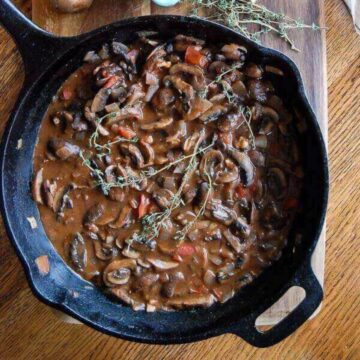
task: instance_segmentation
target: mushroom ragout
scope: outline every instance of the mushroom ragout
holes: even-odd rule
[[[86,54],[84,60],[85,64],[67,79],[53,100],[43,120],[34,157],[33,198],[38,203],[42,221],[47,234],[59,252],[75,271],[134,309],[151,311],[211,306],[216,301],[225,302],[281,256],[295,214],[298,209],[303,174],[292,114],[276,91],[276,79],[285,76],[279,68],[249,62],[246,47],[236,44],[212,45],[202,40],[182,35],[165,42],[156,39],[156,33],[141,33],[133,44],[127,45],[114,41]]]

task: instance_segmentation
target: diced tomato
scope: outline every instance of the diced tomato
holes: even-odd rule
[[[127,139],[131,139],[135,137],[136,135],[136,133],[132,130],[126,127],[120,126],[119,125],[118,131],[119,135]]]
[[[287,210],[295,208],[298,206],[298,200],[295,198],[290,197],[288,198],[284,201],[284,202],[283,206],[285,210]]]
[[[146,195],[142,194],[141,193],[140,199],[140,203],[138,209],[138,217],[141,218],[147,214],[149,209],[150,201],[150,200]]]
[[[73,92],[72,90],[68,88],[65,88],[62,90],[61,97],[64,100],[70,100],[73,96]]]
[[[201,66],[199,67],[205,67],[207,63],[207,59],[206,58],[197,48],[193,46],[188,46],[185,55],[185,62],[189,64]]]
[[[116,84],[118,82],[119,78],[118,76],[114,75],[115,76],[111,76],[104,85],[103,88],[105,89],[110,88]]]
[[[192,244],[184,243],[177,248],[177,254],[181,256],[190,256],[194,254],[195,253],[195,249],[193,245]]]

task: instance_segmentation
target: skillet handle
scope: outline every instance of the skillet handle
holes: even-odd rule
[[[16,42],[24,63],[25,73],[25,82],[30,84],[33,79],[50,64],[55,61],[59,54],[63,52],[68,47],[75,43],[75,39],[71,38],[57,37],[47,32],[40,28],[32,22],[16,8],[10,0],[0,0],[0,22]]]
[[[294,332],[306,321],[310,318],[310,317],[320,305],[323,298],[323,290],[312,270],[310,263],[308,263],[302,267],[291,283],[287,287],[284,291],[283,294],[290,288],[293,286],[298,286],[303,288],[306,293],[304,300],[289,314],[277,324],[267,331],[263,332],[258,331],[255,326],[255,321],[269,306],[267,308],[259,310],[256,314],[252,314],[241,322],[238,329],[232,332],[239,336],[252,345],[263,348],[271,346],[281,341]]]

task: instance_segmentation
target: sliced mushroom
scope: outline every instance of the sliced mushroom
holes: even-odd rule
[[[177,128],[176,132],[172,135],[168,136],[166,139],[166,143],[169,144],[170,147],[175,147],[180,145],[181,143],[182,138],[186,136],[187,131],[187,127],[185,121],[181,120],[176,123],[177,127]]]
[[[267,174],[267,183],[269,191],[274,197],[276,199],[283,199],[285,196],[287,192],[287,180],[285,175],[283,171],[279,168],[270,168]]]
[[[158,274],[151,273],[147,273],[140,277],[138,281],[140,288],[148,288],[155,284],[159,279],[160,275]]]
[[[145,162],[142,154],[140,150],[136,145],[127,143],[124,143],[120,145],[120,150],[125,154],[129,156],[133,163],[137,168],[143,168]]]
[[[189,84],[183,80],[178,76],[172,75],[168,75],[164,77],[163,81],[165,85],[169,83],[170,82],[173,86],[179,93],[183,95],[184,99],[183,98],[184,102],[188,102],[193,99],[195,95],[194,90],[194,88]]]
[[[205,272],[204,277],[204,282],[206,286],[213,286],[216,282],[216,276],[214,272],[211,270],[209,269]]]
[[[254,64],[250,64],[244,69],[246,70],[244,72],[246,76],[256,79],[258,79],[262,77],[262,70],[258,65]]]
[[[177,35],[174,39],[174,49],[177,51],[181,52],[186,51],[186,49],[190,46],[203,46],[205,43],[205,41],[192,37],[180,34],[181,35]]]
[[[232,89],[233,93],[237,95],[241,100],[245,100],[248,96],[248,91],[245,85],[242,80],[236,80],[232,85]]]
[[[66,186],[57,192],[55,196],[54,201],[56,208],[56,215],[57,219],[65,217],[64,216],[64,212],[66,208],[72,208],[72,200],[71,200],[69,195],[71,191],[75,189],[75,188],[74,184],[70,183],[70,184]]]
[[[209,307],[215,302],[215,298],[213,295],[209,294],[193,294],[185,296],[170,299],[167,301],[167,305],[177,308],[196,307]]]
[[[173,199],[174,194],[173,192],[167,189],[159,188],[154,191],[152,195],[157,204],[163,209],[168,208],[170,205],[172,197]]]
[[[84,111],[84,115],[86,119],[93,127],[97,129],[98,133],[103,136],[109,136],[110,134],[108,130],[106,128],[96,121],[97,117],[95,113],[90,110],[90,107],[86,106],[85,105]]]
[[[106,120],[106,125],[111,125],[122,120],[131,119],[143,120],[143,112],[140,106],[134,105],[133,107],[129,107],[129,106],[124,107],[118,112],[113,116],[108,117]]]
[[[243,247],[243,246],[240,239],[231,233],[229,229],[226,229],[223,233],[224,236],[227,241],[235,251],[236,253],[240,253],[242,251]]]
[[[128,46],[118,41],[112,41],[111,45],[113,53],[117,55],[126,54],[130,50]]]
[[[95,113],[104,110],[105,107],[110,94],[110,90],[108,89],[103,88],[98,91],[93,100],[91,106],[91,111]]]
[[[179,266],[179,263],[172,261],[167,261],[159,259],[153,258],[149,258],[148,256],[147,261],[150,263],[157,269],[160,270],[168,270],[173,269]]]
[[[237,111],[233,111],[224,115],[218,120],[217,125],[217,127],[221,133],[229,133],[233,132],[238,128],[240,127],[243,122],[244,124],[244,115],[241,113]]]
[[[227,165],[226,166],[226,171],[225,169],[217,173],[216,178],[216,183],[225,184],[235,182],[239,177],[239,171],[236,165],[227,159],[229,161],[226,161]],[[233,165],[228,165],[231,164]]]
[[[145,94],[143,90],[141,82],[136,84],[133,84],[130,88],[126,104],[127,107],[130,106],[134,105],[136,102],[144,98],[145,96]]]
[[[128,226],[130,224],[132,216],[132,210],[130,206],[126,205],[121,210],[118,217],[114,223],[109,224],[109,228],[110,227],[114,229],[117,229]]]
[[[221,51],[227,59],[232,60],[239,61],[245,61],[245,57],[247,53],[247,49],[244,47],[237,44],[231,43],[233,44],[224,45],[221,50]]]
[[[82,272],[85,268],[87,264],[87,252],[85,243],[84,239],[80,233],[77,233],[73,238],[70,243],[70,257],[73,264],[76,270]]]
[[[191,103],[190,110],[183,115],[183,120],[188,121],[192,121],[198,118],[205,113],[211,109],[213,105],[213,103],[206,99],[203,99],[199,97],[196,97]]]
[[[243,236],[247,238],[248,237],[249,237],[251,230],[249,225],[246,220],[242,217],[237,217],[235,221],[234,222],[234,228]]]
[[[140,253],[137,251],[136,251],[129,246],[128,246],[122,251],[122,255],[123,255],[128,258],[134,259],[138,259],[140,257]]]
[[[183,74],[191,75],[193,78],[191,84],[195,90],[200,90],[204,88],[205,86],[205,79],[203,70],[199,67],[194,65],[192,65],[185,63],[179,63],[172,66],[169,71],[170,75],[174,75]]]
[[[64,140],[65,139],[50,138],[49,142],[48,143],[48,147],[53,154],[58,158],[62,160],[66,160],[70,158],[78,156],[80,152],[80,147],[69,142]]]
[[[86,213],[84,217],[84,222],[83,220],[84,225],[95,223],[104,213],[105,212],[105,208],[103,204],[99,203],[94,205],[86,212]]]
[[[145,154],[146,158],[146,162],[144,165],[144,167],[152,166],[154,164],[155,156],[155,152],[152,146],[147,142],[143,140],[141,140],[139,144],[143,150],[143,151]]]
[[[279,76],[284,76],[284,72],[280,69],[277,67],[269,65],[266,65],[265,67],[265,71]]]
[[[165,117],[157,121],[151,123],[147,123],[140,125],[140,128],[143,130],[150,131],[157,130],[161,130],[166,128],[173,123],[173,118],[171,117]]]
[[[56,210],[56,195],[57,185],[56,181],[52,181],[46,180],[43,183],[43,191],[44,201],[46,205],[54,211]]]
[[[200,172],[201,175],[204,180],[206,180],[209,175],[211,178],[215,178],[216,175],[223,169],[224,165],[224,157],[220,150],[209,149],[203,156],[201,160],[199,168]]]
[[[43,202],[41,194],[41,188],[43,181],[43,168],[41,168],[36,174],[32,183],[32,194],[33,198],[37,203],[42,204],[43,204]]]
[[[209,71],[216,74],[220,74],[225,72],[231,69],[229,65],[222,61],[215,61],[211,63],[208,68]]]
[[[88,51],[85,55],[83,59],[84,62],[92,63],[93,64],[101,61],[101,59],[98,54],[94,51]]]
[[[268,90],[268,88],[264,82],[259,80],[250,80],[248,83],[248,88],[249,94],[252,99],[257,101],[261,103],[265,103],[267,101],[269,88]]]
[[[206,123],[210,122],[215,121],[221,116],[225,114],[227,111],[228,110],[227,107],[218,104],[213,106],[199,117],[200,121]]]
[[[117,165],[111,165],[107,167],[104,172],[105,174],[105,179],[107,183],[115,183],[118,176],[119,168],[119,166]]]
[[[148,183],[147,178],[143,177],[130,167],[126,167],[126,174],[127,178],[131,179],[132,184],[130,186],[135,189],[141,191],[143,190],[147,187]]]
[[[101,242],[98,240],[94,240],[93,242],[94,246],[95,254],[97,258],[101,260],[106,261],[110,260],[113,256],[113,250],[110,246],[110,248],[103,246]]]
[[[123,259],[121,260],[115,260],[108,265],[104,270],[103,275],[103,280],[105,284],[109,287],[113,287],[126,284],[130,280],[131,270],[135,270],[136,266],[136,261],[132,259]]]
[[[156,110],[160,111],[164,111],[174,102],[176,98],[173,89],[165,87],[158,90],[154,96],[151,101],[152,105]]]
[[[245,176],[244,177],[244,185],[247,186],[251,185],[253,183],[255,170],[253,165],[249,157],[246,153],[241,152],[231,146],[227,146],[226,149],[227,153],[236,161],[239,166],[244,172]]]
[[[211,200],[207,206],[210,210],[213,218],[227,226],[232,224],[235,220],[237,216],[236,212],[234,210],[227,207],[221,204],[221,201],[213,200]]]
[[[128,290],[123,287],[115,287],[117,288],[112,288],[110,289],[111,293],[125,303],[125,304],[132,305],[134,304],[134,300],[131,297],[128,292]]]
[[[187,138],[183,145],[183,149],[185,153],[188,153],[193,150],[196,145],[196,144],[200,144],[205,138],[206,136],[204,132],[195,132],[188,138]]]
[[[144,100],[146,102],[150,102],[158,90],[159,90],[160,86],[157,84],[153,84],[155,85],[149,85],[149,86],[146,93]]]
[[[267,106],[263,106],[262,109],[262,117],[264,118],[268,118],[274,121],[274,122],[278,122],[279,120],[279,114],[272,108]]]

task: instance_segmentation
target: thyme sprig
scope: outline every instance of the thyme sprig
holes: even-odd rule
[[[104,143],[106,144],[101,145],[97,143],[96,145],[95,143],[95,149],[99,152],[97,155],[98,157],[102,157],[106,155],[110,155],[111,153],[111,146],[118,143],[123,142],[127,142],[134,143],[138,142],[138,138],[136,136],[130,139],[125,138],[120,136],[117,136],[114,140]]]
[[[90,173],[95,179],[95,187],[100,187],[104,195],[108,195],[110,190],[116,184],[110,183],[108,183],[105,178],[105,173],[95,165],[97,164],[89,158],[84,155],[83,151],[80,151],[79,156],[82,160],[82,164],[87,167],[90,171]]]
[[[166,170],[167,170],[181,162],[182,162],[190,158],[190,162],[198,155],[202,154],[209,149],[214,146],[214,142],[204,147],[195,146],[194,152],[191,154],[183,156],[159,169],[150,168],[150,169],[141,171],[138,176],[134,176],[129,170],[126,176],[117,176],[115,181],[109,183],[106,179],[105,173],[95,165],[97,164],[88,157],[85,157],[84,153],[81,151],[79,155],[83,162],[83,165],[87,167],[90,170],[91,174],[95,179],[95,187],[100,187],[104,195],[108,195],[110,190],[110,189],[114,188],[137,187],[145,180],[153,177]],[[201,144],[202,137],[200,136],[199,140]]]
[[[102,157],[106,155],[110,155],[111,153],[111,146],[117,143],[124,142],[130,142],[134,143],[138,141],[138,140],[137,136],[130,139],[123,138],[125,137],[117,136],[115,139],[104,144],[99,144],[98,140],[100,136],[99,129],[101,125],[102,127],[102,122],[106,119],[114,117],[118,115],[118,112],[113,112],[108,114],[107,114],[102,117],[98,118],[95,120],[96,124],[95,130],[94,131],[89,138],[89,147],[94,149],[98,152],[97,157],[101,158]]]
[[[260,38],[262,34],[274,33],[290,45],[292,50],[299,51],[289,33],[289,30],[296,29],[301,29],[320,30],[319,26],[315,24],[305,24],[301,19],[294,19],[282,13],[275,12],[260,4],[255,0],[188,0],[192,6],[192,16],[199,16],[199,11],[202,9],[210,10],[211,15],[207,16],[208,19],[222,23],[227,26],[234,29],[246,37],[260,44]],[[253,27],[255,24],[255,30]]]
[[[207,171],[205,170],[205,175],[208,181],[208,189],[204,200],[200,208],[197,212],[195,216],[189,223],[185,225],[183,229],[177,231],[175,235],[175,239],[179,241],[184,241],[188,233],[193,227],[197,221],[205,212],[206,207],[209,200],[212,192],[213,190],[213,185],[211,177]],[[205,165],[205,169],[207,168],[206,163]]]
[[[255,140],[255,136],[254,134],[251,126],[252,112],[251,108],[247,106],[242,106],[241,105],[240,110],[243,115],[244,119],[244,121],[240,123],[239,127],[244,123],[247,125],[249,132],[251,144],[252,149],[254,150],[256,147]]]
[[[101,145],[97,142],[100,136],[99,131],[101,125],[102,127],[102,123],[105,119],[109,118],[114,117],[119,113],[115,112],[111,112],[99,118],[96,118],[95,123],[96,121],[96,126],[94,131],[89,138],[89,147],[91,148],[95,148],[98,146],[100,146]]]

